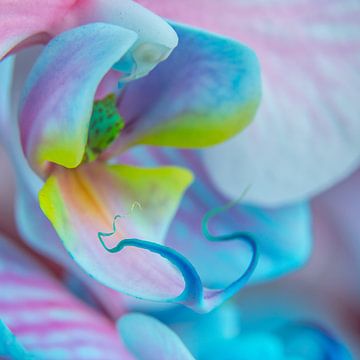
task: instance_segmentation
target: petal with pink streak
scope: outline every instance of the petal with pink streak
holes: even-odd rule
[[[146,169],[118,165],[108,166],[98,163],[92,163],[73,170],[56,169],[45,184],[39,195],[41,208],[52,223],[67,249],[77,262],[92,276],[109,287],[139,297],[160,300],[175,298],[181,294],[184,288],[183,278],[161,254],[149,251],[141,244],[155,244],[163,241],[167,228],[175,213],[182,194],[193,178],[188,171],[174,167]],[[126,246],[122,251],[115,255],[105,249],[98,234],[110,232],[117,217],[116,227],[114,236],[103,239],[106,246],[112,247],[120,241]],[[123,239],[145,239],[143,243],[128,244]]]
[[[15,167],[16,191],[15,218],[18,232],[27,245],[37,252],[55,262],[66,269],[72,274],[74,274],[86,284],[92,292],[111,315],[116,319],[124,310],[124,302],[123,295],[109,288],[104,286],[88,276],[83,271],[73,260],[66,251],[61,241],[52,225],[41,210],[38,201],[38,193],[44,183],[33,172],[29,167],[24,157],[16,131],[10,138],[13,140],[7,143],[11,146],[10,152],[12,163]],[[1,210],[2,215],[1,220],[8,231],[9,227],[9,220],[5,215],[14,210],[9,206]],[[10,191],[7,187],[1,195],[1,205],[5,207],[7,205],[6,201]]]
[[[50,33],[54,31],[54,27],[60,18],[62,20],[77,0],[58,0],[52,1],[36,0],[32,1],[12,0],[6,0],[1,2],[0,7],[0,60],[8,53],[15,48],[19,48],[25,46],[38,43],[45,42],[49,39]]]
[[[69,293],[65,289],[46,269],[29,255],[13,245],[5,238],[0,239],[0,272],[1,282],[0,303],[0,317],[13,333],[22,345],[37,358],[56,359],[118,359],[129,359],[133,358],[124,348],[113,324],[100,314],[77,299]]]
[[[118,140],[108,151],[108,156],[133,144],[145,144],[191,148],[208,146],[225,140],[240,131],[250,123],[256,111],[260,98],[261,89],[259,68],[256,56],[250,49],[233,40],[203,31],[177,24],[172,24],[179,37],[179,43],[167,60],[157,66],[148,76],[127,85],[119,100],[119,110],[125,121],[125,126]]]
[[[164,236],[170,221],[174,215],[182,195],[191,180],[189,171],[174,167],[148,169],[119,165],[107,166],[100,163],[91,163],[73,170],[57,168],[47,181],[39,195],[41,208],[52,223],[67,249],[80,266],[95,279],[116,290],[139,298],[156,301],[181,303],[199,311],[209,311],[219,305],[246,285],[256,266],[258,254],[256,244],[249,234],[240,234],[233,238],[244,242],[251,250],[247,267],[230,284],[220,288],[205,288],[195,268],[182,254],[171,248],[163,245]]]
[[[274,209],[243,205],[240,199],[238,204],[220,212],[209,221],[209,226],[211,233],[233,237],[233,241],[209,241],[201,231],[203,218],[206,213],[227,204],[227,199],[213,186],[207,173],[198,151],[151,147],[138,147],[122,155],[121,161],[130,164],[140,166],[146,163],[150,166],[157,166],[173,164],[190,169],[197,177],[184,196],[176,216],[170,227],[166,241],[166,245],[174,249],[188,258],[197,270],[202,280],[208,287],[217,288],[222,287],[238,278],[247,268],[253,252],[246,242],[240,241],[232,236],[238,232],[251,234],[257,244],[259,259],[254,272],[249,281],[253,283],[274,279],[301,268],[309,258],[312,250],[312,219],[310,209],[307,203],[301,202]],[[247,186],[242,186],[239,190],[239,198]]]
[[[115,2],[111,0],[78,0],[50,1],[38,0],[27,2],[16,0],[3,0],[0,6],[0,59],[10,53],[31,45],[48,42],[51,38],[64,31],[74,27],[96,22],[102,22],[117,25],[136,32],[138,36],[136,47],[151,44],[152,49],[160,56],[165,58],[177,44],[176,34],[166,22],[156,15],[131,0],[123,0]],[[136,67],[134,77],[138,76],[140,72],[149,71],[156,65],[158,61],[151,62],[141,62],[141,54],[137,58],[138,51],[133,58]]]
[[[235,38],[251,47],[257,53],[262,68],[263,90],[262,102],[254,122],[246,131],[227,143],[204,152],[205,162],[216,186],[229,198],[239,197],[239,184],[254,184],[246,197],[249,202],[266,205],[279,205],[307,198],[329,187],[349,174],[358,166],[360,159],[360,131],[359,112],[360,74],[359,70],[360,56],[360,2],[351,0],[337,1],[320,0],[315,3],[310,0],[281,1],[211,0],[187,0],[175,2],[170,0],[140,0],[139,3],[167,18],[201,27]]]
[[[193,360],[194,358],[177,335],[165,325],[156,319],[149,316],[138,313],[131,313],[122,317],[118,323],[118,328],[125,345],[132,354],[139,360]]]
[[[46,163],[53,162],[66,167],[76,167],[82,160],[88,136],[88,126],[93,106],[93,102],[96,90],[101,80],[115,62],[123,56],[137,39],[137,35],[132,31],[113,25],[98,23],[94,23],[76,28],[63,33],[51,41],[40,55],[31,72],[24,88],[20,110],[20,130],[23,149],[33,168],[40,172]]]

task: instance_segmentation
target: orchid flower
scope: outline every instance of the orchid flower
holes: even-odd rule
[[[0,243],[0,275],[1,281],[0,304],[0,357],[5,359],[22,360],[59,359],[64,360],[99,359],[116,360],[120,359],[131,360],[139,359],[137,352],[141,349],[147,356],[142,358],[147,360],[156,359],[194,359],[177,336],[156,320],[146,316],[141,316],[141,324],[138,323],[139,314],[128,314],[121,318],[120,331],[116,329],[115,322],[110,321],[105,314],[91,307],[77,298],[64,287],[42,263],[38,261],[25,251],[13,244],[13,241],[1,236]],[[133,333],[143,335],[134,338]]]
[[[358,99],[360,88],[360,74],[358,70],[360,61],[360,2],[351,0],[337,1],[320,0],[315,3],[310,0],[283,1],[279,0],[266,1],[260,0],[185,0],[176,2],[169,0],[139,0],[138,2],[166,18],[201,27],[233,38],[245,43],[256,51],[262,68],[263,90],[262,101],[254,122],[242,133],[223,144],[203,151],[204,162],[213,182],[220,191],[230,199],[236,199],[239,195],[239,184],[253,184],[244,200],[258,205],[271,206],[280,206],[307,199],[329,188],[355,170],[360,165],[360,124],[359,120],[360,106]]]
[[[184,192],[192,180],[191,172],[177,167],[143,168],[117,164],[115,157],[133,145],[146,144],[159,146],[202,147],[221,142],[243,129],[251,120],[259,103],[260,91],[259,71],[256,57],[251,50],[233,40],[177,24],[172,24],[175,31],[161,19],[131,1],[120,1],[118,7],[111,2],[83,1],[45,5],[38,14],[34,5],[24,6],[18,1],[3,4],[1,15],[6,19],[4,37],[1,41],[2,54],[11,54],[35,42],[47,42],[26,79],[18,110],[20,139],[27,164],[16,149],[16,131],[9,133],[9,122],[13,122],[6,97],[2,111],[3,134],[10,134],[5,141],[20,174],[28,173],[29,180],[23,179],[19,187],[23,190],[29,182],[34,183],[35,192],[39,191],[39,204],[69,253],[86,272],[102,283],[116,290],[142,298],[160,301],[180,302],[198,309],[209,310],[230,296],[243,285],[248,272],[223,290],[204,289],[198,274],[190,262],[174,250],[163,245],[164,236]],[[42,233],[38,241],[43,242],[42,224],[48,227],[47,219],[32,221],[24,231],[30,237]],[[28,223],[34,214],[19,215],[20,224]],[[11,80],[11,57],[5,65],[7,76]],[[19,202],[26,203],[30,195],[25,190]],[[29,21],[23,21],[23,12],[30,12]],[[10,80],[3,85],[5,95]]]

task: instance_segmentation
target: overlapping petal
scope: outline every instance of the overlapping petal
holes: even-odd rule
[[[4,125],[6,121],[9,121],[10,113],[10,95],[12,75],[13,73],[14,59],[10,58],[0,62],[0,76],[1,80],[0,91],[0,137],[4,136]]]
[[[50,37],[50,33],[54,31],[59,20],[64,18],[76,0],[59,0],[51,1],[37,0],[29,2],[25,2],[21,0],[5,0],[1,2],[0,23],[0,60],[8,53],[15,48],[19,48],[30,45],[47,41]]]
[[[37,61],[25,85],[20,113],[20,130],[22,143],[25,153],[33,168],[38,170],[49,162],[53,162],[70,168],[78,166],[83,157],[88,134],[88,128],[96,89],[101,80],[114,63],[122,57],[137,39],[136,33],[114,25],[98,23],[93,23],[64,32],[49,43]]]
[[[21,344],[37,359],[110,359],[132,359],[131,355],[127,352],[121,342],[114,325],[108,320],[67,292],[63,286],[42,266],[29,255],[14,246],[6,239],[2,237],[0,241],[0,276],[1,280],[0,303],[0,317],[13,333]],[[20,347],[14,342],[18,355]],[[2,337],[0,340],[12,339]],[[1,330],[6,331],[5,326]],[[25,357],[18,357],[19,360]]]
[[[104,22],[117,25],[133,31],[138,35],[137,40],[132,49],[131,54],[124,59],[119,61],[115,66],[116,69],[127,74],[127,80],[131,80],[142,77],[148,73],[161,61],[165,60],[179,41],[174,30],[165,21],[155,14],[131,0],[111,1],[113,0],[83,0],[77,2],[71,13],[72,23],[82,24],[86,24],[90,22]]]
[[[162,323],[154,318],[138,313],[132,313],[126,315],[121,318],[118,324],[119,331],[126,346],[136,357],[137,360],[190,360],[194,358],[182,342],[178,336]]]
[[[199,147],[208,146],[225,140],[248,125],[255,113],[260,99],[260,79],[259,68],[256,56],[250,49],[233,40],[177,24],[172,24],[179,37],[179,45],[165,62],[161,63],[147,77],[129,84],[122,95],[119,104],[119,110],[125,121],[125,127],[117,142],[108,152],[108,156],[119,149],[123,149],[134,144],[146,144],[185,147]]]
[[[177,43],[177,38],[175,33],[164,20],[131,0],[123,0],[115,2],[108,0],[75,0],[55,1],[37,0],[27,3],[17,0],[6,0],[1,3],[0,24],[0,59],[10,53],[28,46],[47,43],[50,39],[63,31],[82,25],[97,22],[104,22],[124,27],[137,33],[138,37],[135,51],[128,60],[134,68],[133,78],[138,77],[152,69],[160,59],[150,58],[142,55],[150,53],[155,56],[166,58]]]
[[[123,155],[122,161],[138,165],[145,162],[149,165],[154,166],[173,164],[180,166],[186,166],[197,174],[196,179],[184,197],[177,214],[176,220],[171,224],[166,244],[183,254],[194,264],[205,284],[212,287],[221,287],[236,279],[247,267],[252,255],[252,251],[247,244],[233,236],[233,241],[210,242],[204,235],[202,231],[202,220],[205,214],[209,211],[226,204],[227,200],[211,183],[198,152],[167,148],[139,147],[132,150]],[[238,205],[225,209],[208,222],[212,233],[218,235],[233,235],[237,232],[248,233],[255,239],[260,257],[254,273],[249,281],[262,281],[278,277],[286,273],[299,268],[306,262],[310,255],[312,247],[312,226],[310,210],[307,203],[298,203],[276,209],[261,208],[241,205],[241,201]],[[241,184],[238,196],[239,198],[248,184]]]
[[[193,265],[183,255],[172,248],[162,244],[167,227],[175,212],[184,190],[189,184],[191,177],[187,171],[172,167],[142,169],[121,165],[108,166],[95,162],[73,170],[57,168],[47,181],[40,193],[40,206],[53,225],[68,251],[78,263],[93,277],[113,289],[145,299],[159,301],[182,303],[199,311],[208,311],[217,306],[244,287],[255,268],[258,254],[254,240],[248,235],[237,236],[238,240],[243,241],[252,249],[247,259],[248,265],[227,284],[221,287],[211,288],[204,287],[200,277]]]
[[[360,59],[360,5],[358,1],[348,0],[339,2],[322,0],[315,3],[310,0],[283,1],[279,0],[268,2],[261,1],[231,0],[220,1],[214,0],[179,1],[175,3],[170,0],[140,0],[138,2],[167,18],[205,28],[235,38],[251,47],[257,53],[262,68],[263,88],[263,99],[255,120],[246,131],[227,143],[204,153],[206,165],[217,187],[230,198],[237,198],[239,191],[239,183],[249,183],[254,184],[246,197],[251,202],[266,205],[279,205],[306,198],[328,187],[346,176],[358,166],[360,159],[360,123],[358,119],[360,111],[358,96],[360,89],[360,74],[358,70]]]
[[[92,163],[73,170],[59,168],[47,181],[40,194],[40,206],[52,223],[67,249],[77,262],[91,275],[112,288],[141,297],[159,299],[176,297],[181,293],[184,287],[182,276],[162,257],[136,246],[129,246],[116,255],[108,252],[103,246],[97,234],[111,232],[114,219],[118,218],[114,236],[108,239],[103,237],[104,243],[110,248],[123,239],[138,239],[156,243],[162,242],[168,226],[174,215],[182,195],[192,178],[188,171],[176,168],[141,169],[118,165],[109,166],[99,163]]]

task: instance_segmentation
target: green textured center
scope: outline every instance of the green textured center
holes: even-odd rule
[[[124,121],[118,112],[116,105],[116,98],[115,94],[111,94],[102,99],[94,102],[93,109],[90,121],[87,144],[84,157],[84,161],[93,161],[106,149],[113,143],[120,133],[124,126]]]

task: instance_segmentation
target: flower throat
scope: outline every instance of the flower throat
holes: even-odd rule
[[[116,140],[124,126],[124,121],[118,111],[116,104],[116,97],[113,93],[100,100],[94,101],[92,113],[89,126],[87,145],[86,146],[83,162],[89,162],[94,160]]]

